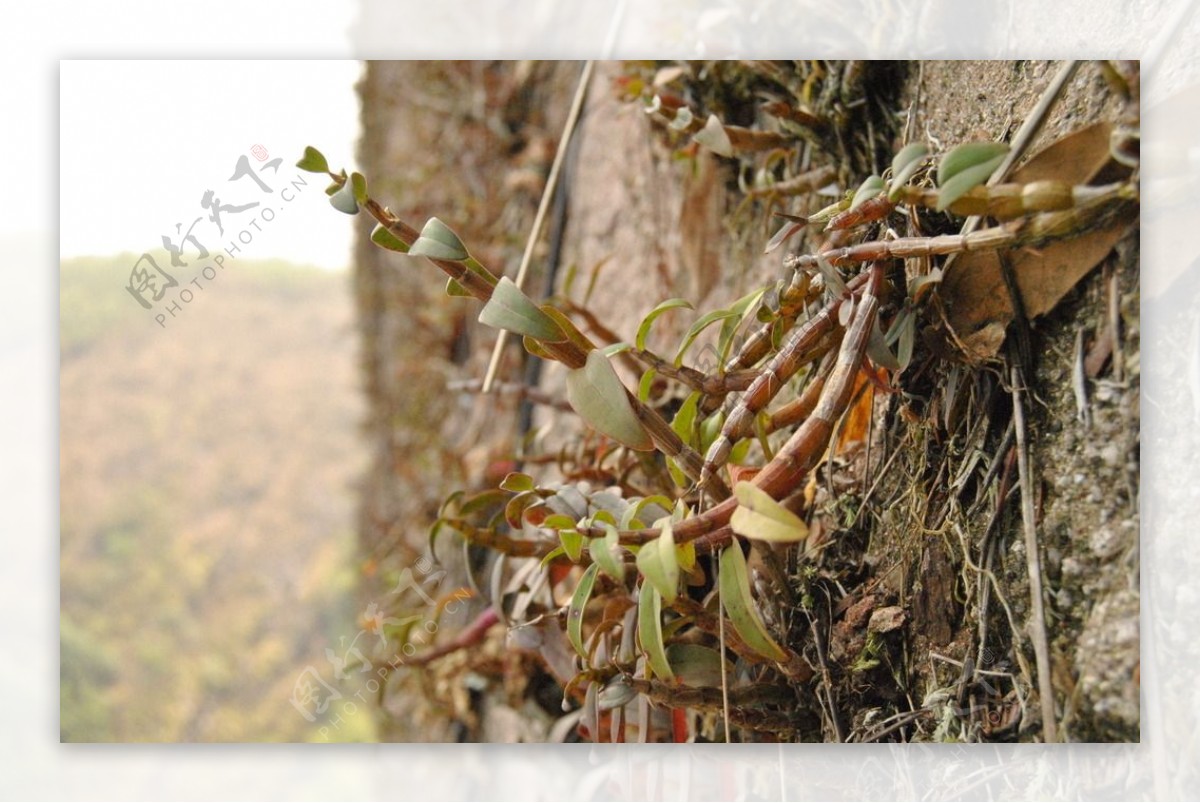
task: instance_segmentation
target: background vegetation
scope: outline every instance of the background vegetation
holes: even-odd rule
[[[225,271],[163,330],[129,298],[122,286],[135,255],[65,261],[60,271],[61,647],[61,738],[65,741],[257,741],[372,738],[370,719],[362,717],[325,737],[290,705],[293,681],[309,664],[330,675],[324,651],[354,628],[356,571],[352,510],[363,455],[357,427],[362,411],[355,373],[355,343],[346,275],[279,262],[243,263]]]

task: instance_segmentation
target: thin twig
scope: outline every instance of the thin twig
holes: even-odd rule
[[[817,624],[817,620],[808,609],[804,608],[804,612],[809,622],[821,671],[822,683],[825,692],[826,702],[830,719],[837,742],[845,742],[845,735],[839,718],[833,693],[832,681],[827,662],[822,638]]]
[[[512,395],[535,404],[550,407],[566,412],[572,412],[573,408],[563,399],[554,397],[538,388],[515,382],[501,382],[494,385],[493,390],[499,394]],[[447,385],[447,390],[468,393],[482,393],[482,381],[477,379],[451,381]]]
[[[1057,742],[1056,713],[1045,619],[1044,602],[1032,487],[1032,478],[1022,397],[1023,377],[1018,366],[1013,365],[1011,373],[1012,390],[1018,458],[1018,469],[1022,503],[1022,515],[1032,608],[1031,631],[1036,661],[1043,722],[1043,735],[1046,743]]]
[[[725,629],[725,613],[721,585],[718,581],[718,608],[720,656],[722,707],[726,743],[731,743],[730,722],[730,713],[727,669],[725,657],[726,642]],[[733,548],[741,548],[735,544]]]
[[[1109,326],[1111,333],[1113,378],[1118,383],[1122,383],[1124,379],[1124,356],[1122,346],[1120,304],[1120,297],[1119,276],[1116,270],[1113,270],[1109,279],[1109,291],[1108,304]]]
[[[1014,427],[1011,420],[1001,441],[995,452],[991,465],[978,486],[980,492],[984,492],[1003,466],[1005,457],[1014,437]],[[973,514],[979,502],[973,503],[969,513]],[[982,496],[977,496],[977,500],[981,500]]]
[[[896,714],[890,717],[882,723],[873,731],[863,736],[859,742],[863,743],[873,743],[910,724],[915,721],[922,715],[929,712],[923,708]]]
[[[1086,430],[1091,425],[1085,362],[1084,337],[1084,329],[1081,325],[1076,332],[1074,351],[1072,362],[1072,387],[1076,404],[1076,418]]]

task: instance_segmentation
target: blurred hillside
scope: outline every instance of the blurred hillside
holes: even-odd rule
[[[65,741],[223,741],[373,739],[367,719],[351,720],[333,735],[319,733],[290,703],[296,678],[310,665],[333,681],[325,652],[352,634],[357,611],[354,524],[355,487],[364,465],[351,297],[347,276],[276,262],[246,263],[224,273],[163,329],[122,289],[134,256],[66,261],[60,270],[61,738]]]

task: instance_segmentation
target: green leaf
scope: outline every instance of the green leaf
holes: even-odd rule
[[[671,422],[671,427],[680,437],[684,442],[691,446],[696,446],[695,423],[701,394],[696,390],[688,396]],[[676,459],[668,457],[667,462],[668,472],[676,486],[686,489],[690,484],[690,480],[685,472]]]
[[[884,188],[884,184],[882,178],[876,175],[872,175],[865,179],[856,191],[849,207],[852,211],[864,202],[881,194]]]
[[[715,114],[710,114],[705,126],[702,130],[696,133],[693,138],[696,142],[721,156],[728,157],[733,157],[733,146],[724,126]]]
[[[303,157],[296,163],[296,167],[307,172],[318,173],[329,173],[329,167],[326,159],[320,151],[311,146],[306,146]]]
[[[723,659],[716,650],[702,645],[685,643],[674,643],[666,647],[665,655],[678,681],[687,686],[698,687],[719,688],[722,681],[721,663]],[[734,668],[729,661],[725,660],[727,677],[733,678]]]
[[[743,439],[734,445],[729,457],[726,463],[737,465],[744,465],[752,444],[752,439]]]
[[[590,526],[599,526],[603,524],[610,524],[615,526],[617,522],[614,511],[621,512],[629,505],[626,501],[608,492],[603,491],[591,496],[588,501],[589,505],[600,507],[587,519]]]
[[[652,368],[647,368],[643,374],[639,383],[638,396],[639,401],[644,403],[648,401],[651,390],[652,391],[654,380],[657,374],[656,370]]]
[[[436,546],[436,542],[443,529],[456,533],[461,535],[461,531],[457,528],[445,518],[438,518],[430,527],[428,533],[428,547],[435,560],[437,559]]]
[[[499,485],[500,488],[514,493],[518,493],[535,490],[536,485],[532,477],[526,474],[519,472],[509,472]]]
[[[718,410],[704,419],[700,428],[700,448],[697,450],[702,454],[706,454],[709,449],[719,436],[724,425],[726,416],[723,410]]]
[[[672,309],[683,307],[694,309],[691,303],[682,298],[673,298],[659,304],[644,318],[639,326],[635,340],[636,348],[640,350],[646,350],[646,341],[655,320],[664,313]]]
[[[654,447],[653,442],[634,412],[627,392],[610,363],[601,352],[594,350],[589,352],[585,366],[571,371],[567,375],[567,398],[570,405],[584,420],[599,432],[634,450],[641,451],[651,451]]]
[[[971,189],[985,182],[1003,161],[1009,149],[1006,144],[993,142],[974,142],[961,145],[948,152],[939,164],[938,175],[939,194],[936,207],[937,211],[943,211]]]
[[[675,547],[676,560],[680,568],[683,572],[690,573],[696,568],[696,554],[695,541],[688,541]]]
[[[353,215],[357,214],[359,210],[358,203],[354,196],[354,190],[351,182],[347,179],[338,190],[331,195],[329,199],[332,206],[336,209],[346,214]]]
[[[581,557],[584,543],[584,537],[581,533],[574,529],[560,529],[558,533],[563,550],[572,563],[578,563]]]
[[[520,493],[513,497],[505,504],[504,513],[506,522],[514,529],[521,529],[525,511],[541,502],[541,498],[534,490]]]
[[[471,256],[461,261],[462,265],[485,282],[490,287],[495,287],[499,280],[484,266]]]
[[[434,217],[429,219],[423,228],[417,241],[412,244],[409,254],[415,256],[423,256],[433,259],[438,259],[450,261],[461,261],[469,258],[469,253],[458,236],[447,226],[438,219]]]
[[[808,529],[805,522],[753,483],[742,481],[735,486],[734,493],[739,505],[731,518],[731,526],[735,533],[748,538],[778,543],[792,543],[807,539]]]
[[[561,546],[556,547],[540,561],[539,567],[544,568],[547,566],[557,558],[565,555],[565,549]]]
[[[457,510],[459,515],[465,517],[480,512],[485,512],[501,506],[507,502],[507,496],[501,491],[497,489],[488,489],[464,498],[459,502]]]
[[[669,520],[664,520],[660,536],[639,550],[636,559],[638,569],[645,579],[656,588],[664,600],[669,603],[674,601],[678,593],[679,567],[672,527]]]
[[[350,183],[352,187],[353,196],[358,204],[366,204],[368,199],[366,178],[360,173],[356,172],[352,172],[350,176]]]
[[[889,187],[889,199],[895,201],[899,199],[901,189],[920,168],[925,157],[928,153],[928,149],[924,143],[919,141],[911,143],[903,148],[897,153],[892,162],[892,177]]]
[[[850,198],[847,197],[823,208],[817,212],[808,216],[808,221],[810,225],[819,225],[828,223],[834,216],[848,209],[850,204]]]
[[[606,522],[600,523],[606,532],[605,538],[592,538],[588,544],[589,554],[594,563],[599,566],[601,570],[619,583],[624,581],[626,566],[620,555],[619,532],[613,524]]]
[[[944,186],[946,182],[963,171],[992,161],[1007,154],[1009,148],[1007,144],[996,142],[970,142],[959,145],[944,155],[939,164],[937,179],[938,186]]]
[[[567,338],[558,325],[547,315],[507,277],[502,277],[494,289],[491,297],[477,318],[481,323],[495,328],[504,329],[547,342],[562,342]],[[413,246],[414,252],[419,242]]]
[[[672,420],[671,425],[672,430],[678,434],[683,441],[689,445],[695,447],[697,443],[695,422],[701,396],[700,391],[693,391],[685,400]]]
[[[682,467],[676,459],[672,457],[666,457],[666,463],[669,476],[676,487],[684,489],[690,487],[691,481]]]
[[[1004,159],[1004,156],[999,156],[992,160],[973,167],[968,168],[958,173],[939,188],[936,211],[944,211],[962,196],[973,188],[986,182],[991,175]]]
[[[646,654],[649,667],[654,674],[665,680],[672,680],[674,676],[667,658],[663,641],[661,615],[662,597],[653,585],[647,582],[642,582],[639,593],[638,628],[638,638],[642,648]]]
[[[753,318],[757,319],[757,312],[767,287],[763,287],[740,298],[728,309],[740,315],[739,319],[729,318],[722,320],[717,346],[719,367],[725,363],[733,343],[733,337],[745,322]]]
[[[752,600],[746,563],[739,544],[736,540],[722,552],[719,565],[719,584],[722,602],[737,633],[747,645],[765,657],[778,662],[786,660],[788,656],[769,634]]]
[[[445,290],[446,295],[450,297],[470,297],[471,293],[464,288],[458,281],[453,278],[448,278]]]
[[[555,513],[548,516],[541,522],[540,527],[557,531],[565,529],[572,529],[577,526],[575,520],[571,517],[565,514],[559,513]]]
[[[674,366],[680,366],[687,351],[698,336],[707,328],[713,324],[726,319],[740,317],[740,313],[731,309],[714,310],[704,315],[690,327],[674,359]]]
[[[408,253],[409,249],[409,245],[401,240],[382,224],[377,224],[370,235],[371,242],[383,248],[401,253]]]
[[[551,319],[563,334],[565,339],[575,343],[583,353],[596,349],[596,345],[582,333],[578,329],[567,315],[559,309],[548,303],[540,305],[539,309]],[[623,343],[616,343],[606,348],[618,352],[628,347]]]
[[[452,508],[456,509],[460,502],[466,495],[466,491],[462,489],[453,492],[447,496],[440,506],[438,516],[446,516]]]
[[[523,336],[522,342],[525,349],[529,354],[549,362],[553,362],[558,359],[548,351],[537,339],[526,336]]]
[[[578,654],[586,661],[587,655],[582,636],[582,628],[585,609],[592,592],[599,568],[598,564],[592,564],[584,573],[575,589],[569,604],[567,614],[567,632],[568,638]]]
[[[633,500],[623,513],[620,522],[619,528],[623,530],[643,528],[645,519],[656,520],[669,515],[673,501],[664,495],[658,494]],[[643,513],[647,514],[644,518]]]
[[[911,168],[915,164],[919,165],[921,161],[928,153],[928,147],[921,141],[915,141],[903,147],[893,158],[891,165],[894,177]]]

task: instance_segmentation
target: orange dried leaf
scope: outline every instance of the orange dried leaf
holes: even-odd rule
[[[865,368],[857,375],[851,398],[855,400],[845,415],[834,454],[840,454],[850,445],[857,442],[866,442],[874,395],[867,386],[871,380],[868,374],[873,368]]]

